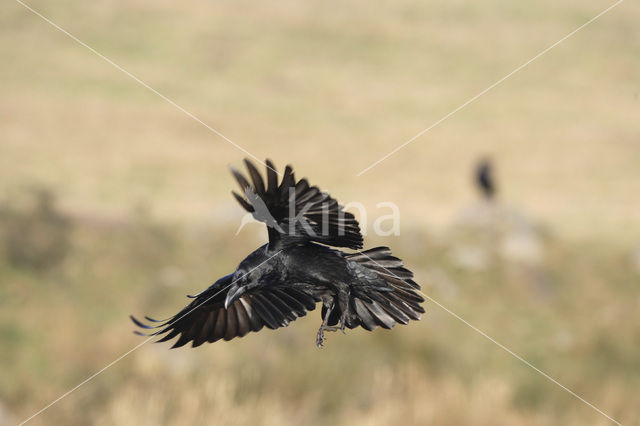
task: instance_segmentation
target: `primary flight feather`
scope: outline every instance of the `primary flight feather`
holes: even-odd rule
[[[223,277],[198,295],[182,310],[166,321],[157,321],[145,316],[151,325],[130,317],[137,326],[151,331],[146,335],[160,335],[159,343],[179,337],[172,347],[179,347],[191,342],[194,347],[221,339],[230,340],[267,327],[273,329],[283,327],[315,308],[317,303],[322,302],[322,323],[316,335],[316,343],[320,348],[325,340],[324,332],[362,327],[370,332],[378,327],[390,329],[397,323],[406,324],[411,320],[419,320],[424,310],[420,304],[425,300],[415,291],[421,288],[413,280],[413,275],[386,246],[348,253],[330,247],[362,249],[363,240],[357,220],[329,195],[304,179],[296,180],[292,168],[287,166],[280,181],[272,161],[266,160],[266,183],[258,170],[249,160],[245,160],[249,179],[232,167],[231,171],[239,184],[242,194],[232,192],[239,204],[268,227],[269,242],[246,257],[233,273]]]

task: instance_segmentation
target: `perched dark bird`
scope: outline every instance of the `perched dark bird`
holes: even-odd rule
[[[412,280],[413,275],[387,247],[379,247],[360,252],[346,253],[328,246],[361,249],[363,241],[358,223],[352,214],[345,211],[337,201],[303,179],[296,181],[291,166],[286,166],[281,182],[271,161],[267,160],[266,183],[254,165],[245,159],[252,184],[237,170],[231,169],[245,196],[232,192],[242,207],[268,226],[269,242],[245,258],[233,273],[223,277],[198,295],[191,296],[194,300],[174,316],[161,322],[145,317],[158,325],[151,326],[131,317],[136,325],[153,331],[146,335],[161,335],[160,342],[179,336],[173,347],[180,347],[191,341],[194,347],[221,339],[229,340],[266,327],[273,329],[285,326],[315,308],[318,302],[322,302],[322,323],[316,337],[316,345],[322,346],[325,331],[352,329],[359,326],[371,331],[379,326],[390,330],[396,323],[406,324],[411,320],[419,320],[424,311],[420,304],[425,300],[415,291],[421,288]]]
[[[475,174],[475,181],[477,186],[484,198],[491,199],[495,196],[496,188],[493,173],[493,169],[492,164],[489,158],[482,158],[478,163],[476,167]]]

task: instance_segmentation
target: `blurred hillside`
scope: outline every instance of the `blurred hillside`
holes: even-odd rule
[[[625,424],[640,424],[640,410],[634,400],[640,381],[640,269],[636,267],[640,230],[640,68],[639,3],[624,3],[410,145],[358,178],[357,173],[610,5],[597,0],[558,2],[383,1],[374,7],[364,1],[263,4],[246,0],[225,3],[152,1],[91,2],[34,0],[30,5],[260,158],[271,157],[280,168],[286,163],[345,203],[359,200],[369,209],[369,229],[380,201],[393,201],[401,208],[401,236],[385,238],[367,237],[366,245],[386,244],[414,270],[425,292]],[[171,315],[191,295],[233,269],[246,254],[264,241],[265,232],[253,224],[235,236],[242,212],[228,192],[235,187],[225,166],[240,163],[243,153],[61,33],[14,1],[0,5],[0,169],[0,424],[21,421],[139,343],[127,314]],[[145,345],[34,420],[32,424],[365,424],[608,424],[607,420],[494,345],[429,301],[423,322],[393,330],[330,335],[322,352],[313,345],[319,312],[297,321],[294,327],[191,350],[168,351],[166,345]],[[455,220],[476,198],[469,173],[477,157],[490,152],[498,168],[500,206],[530,218],[538,257],[522,262],[523,237],[493,239],[490,226],[463,227]]]
[[[359,179],[354,175],[606,7],[602,1],[536,2],[441,2],[387,1],[374,8],[358,0],[339,4],[283,2],[276,6],[242,1],[219,4],[136,1],[115,3],[33,2],[44,14],[260,158],[271,157],[279,164],[289,162],[344,200],[374,203],[388,199],[401,203],[405,219],[423,226],[447,223],[452,212],[469,197],[466,170],[479,153],[492,152],[506,180],[504,196],[566,233],[629,236],[629,228],[640,234],[640,202],[637,196],[640,154],[638,111],[640,99],[637,22],[640,6],[635,2],[626,2]],[[0,180],[5,184],[35,180],[56,187],[69,210],[126,213],[129,205],[142,199],[152,204],[157,215],[174,219],[211,221],[212,210],[225,209],[230,182],[224,167],[245,155],[16,3],[7,1],[1,8],[0,54],[9,60],[0,71],[3,88]]]

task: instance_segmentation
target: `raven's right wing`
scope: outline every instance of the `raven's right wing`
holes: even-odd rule
[[[265,327],[272,329],[284,327],[297,318],[306,315],[307,311],[315,309],[316,301],[308,295],[296,289],[276,286],[248,292],[243,295],[225,310],[224,303],[227,292],[232,283],[232,275],[227,275],[198,295],[194,296],[194,300],[174,316],[165,321],[157,321],[147,317],[145,318],[157,325],[148,325],[131,316],[132,321],[138,326],[151,331],[147,334],[135,332],[145,336],[162,336],[157,342],[164,342],[179,336],[172,348],[180,347],[191,341],[194,348],[206,342],[214,342],[221,339],[230,340],[236,337],[242,337],[252,331],[256,332]]]
[[[253,214],[254,218],[267,224],[270,243],[276,243],[283,240],[293,241],[302,240],[313,241],[332,246],[356,249],[361,248],[363,241],[358,222],[352,214],[343,210],[342,206],[326,192],[322,192],[318,187],[310,185],[305,178],[296,181],[291,166],[286,166],[282,179],[278,184],[278,175],[271,160],[266,159],[266,184],[258,170],[249,160],[244,159],[252,184],[238,170],[230,169],[241,187],[242,195],[235,192],[233,194],[242,207]]]

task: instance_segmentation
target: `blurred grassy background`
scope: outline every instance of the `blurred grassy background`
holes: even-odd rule
[[[626,425],[640,422],[637,394],[640,378],[640,254],[636,254],[640,243],[640,64],[639,4],[629,0],[360,178],[361,170],[608,6],[604,1],[531,2],[409,1],[283,2],[268,4],[244,0],[214,3],[193,1],[64,2],[31,1],[36,9],[256,155],[295,165],[297,170],[344,202],[359,201],[369,208],[371,223],[379,201],[394,201],[402,211],[401,236],[385,238],[368,237],[366,245],[387,244],[415,271],[424,291]],[[244,154],[59,32],[14,1],[0,5],[0,203],[0,422],[19,422],[141,341],[131,333],[128,313],[171,314],[185,303],[184,294],[196,292],[228,272],[265,238],[256,224],[234,236],[242,212],[228,193],[234,187],[225,165],[238,165]],[[34,420],[33,424],[394,424],[608,424],[608,420],[519,362],[432,303],[426,303],[428,313],[421,322],[389,332],[350,331],[348,336],[332,335],[321,352],[313,344],[319,313],[297,321],[294,327],[191,350],[167,351],[168,346],[146,345]],[[459,223],[460,212],[479,212],[469,175],[476,157],[490,152],[498,167],[500,202],[498,218],[480,223]],[[521,225],[501,222],[512,215],[528,218],[524,240]]]

